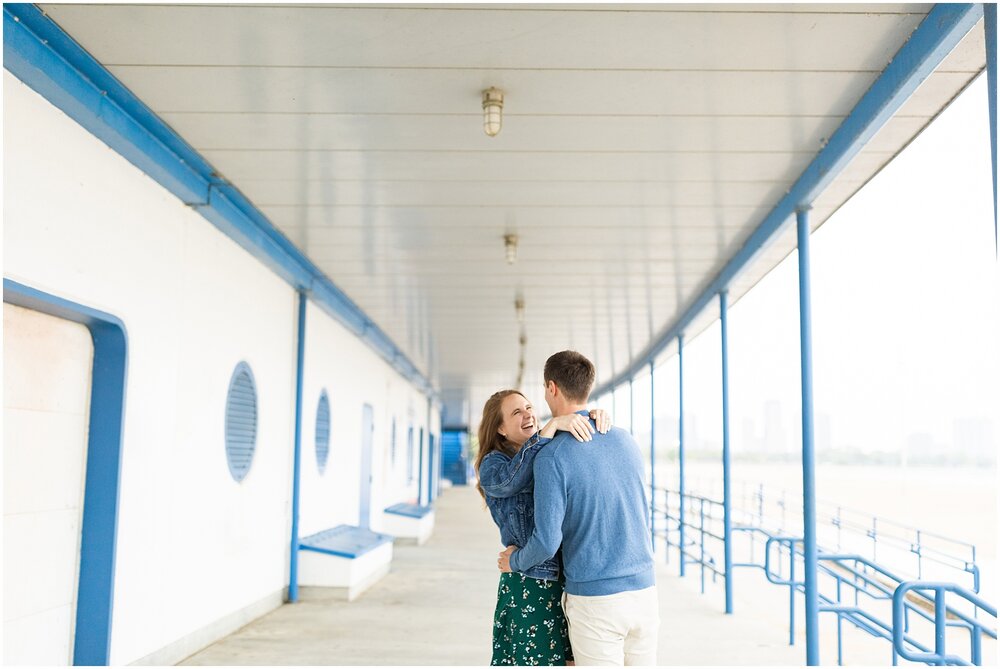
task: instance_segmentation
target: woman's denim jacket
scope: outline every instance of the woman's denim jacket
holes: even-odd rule
[[[536,433],[522,447],[515,456],[510,457],[499,451],[492,452],[484,458],[479,467],[479,481],[486,495],[486,502],[493,518],[500,530],[501,540],[504,546],[515,545],[523,548],[534,531],[533,461],[539,450],[551,440]],[[560,573],[560,555],[557,555],[523,573],[528,577],[546,580],[557,580]]]

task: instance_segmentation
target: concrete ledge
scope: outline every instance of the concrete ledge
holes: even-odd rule
[[[151,666],[176,664],[240,629],[255,620],[281,607],[286,599],[287,588],[283,588],[243,608],[229,614],[196,631],[189,634],[152,653],[130,663],[132,665]]]
[[[401,515],[387,511],[383,515],[383,531],[397,538],[402,544],[411,543],[422,545],[432,536],[435,522],[435,512],[431,510],[420,517],[415,517],[408,515]]]
[[[390,572],[391,564],[385,564],[370,574],[364,579],[349,587],[309,586],[302,586],[299,591],[299,601],[337,601],[348,602],[353,601]]]
[[[393,543],[383,543],[373,549],[353,558],[305,550],[299,552],[299,585],[314,591],[309,594],[313,597],[340,599],[350,601],[355,599],[373,584],[389,573],[393,554]]]

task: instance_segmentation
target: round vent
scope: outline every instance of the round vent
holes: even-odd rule
[[[324,471],[327,463],[329,452],[330,424],[330,407],[327,393],[324,389],[321,393],[317,410],[315,434],[316,436],[316,455],[318,468],[321,475]]]
[[[226,443],[226,454],[230,473],[237,482],[242,481],[249,471],[255,450],[257,426],[257,397],[254,377],[247,362],[240,362],[236,367],[231,378],[227,397],[225,433]]]

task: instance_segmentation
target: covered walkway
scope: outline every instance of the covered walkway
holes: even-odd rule
[[[433,538],[423,546],[396,545],[391,573],[353,603],[315,597],[316,590],[304,589],[301,603],[287,604],[182,662],[191,665],[483,665],[489,662],[492,612],[498,574],[493,564],[499,538],[473,487],[457,487],[444,491],[436,503],[437,524]],[[695,578],[679,579],[674,568],[661,564],[658,575],[662,617],[659,665],[802,665],[804,657],[802,646],[787,646],[787,622],[780,609],[772,609],[771,616],[745,610],[743,615],[725,616],[719,597],[700,596]]]

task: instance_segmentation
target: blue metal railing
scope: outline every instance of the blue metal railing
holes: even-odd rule
[[[945,604],[945,593],[951,592],[996,618],[997,614],[996,608],[987,603],[977,595],[951,583],[919,581],[909,581],[899,585],[893,594],[893,641],[895,651],[906,660],[938,665],[969,664],[959,657],[946,654],[946,626],[965,624],[970,629],[972,665],[982,665],[982,635],[985,634],[996,640],[996,630],[988,628],[978,621],[959,615],[960,623],[948,622],[947,617],[953,610]],[[906,619],[906,596],[911,591],[934,591],[934,603],[935,649],[933,653],[926,650],[905,635],[909,628],[909,623]],[[925,652],[914,653],[907,648],[907,643]]]
[[[837,664],[843,664],[843,622],[848,623],[874,637],[884,639],[891,644],[893,666],[900,658],[934,664],[970,664],[960,656],[945,654],[943,632],[937,633],[933,651],[910,635],[911,618],[915,617],[945,628],[962,628],[968,631],[971,664],[982,663],[982,635],[996,639],[996,631],[979,620],[980,610],[996,618],[996,609],[978,596],[979,574],[973,545],[875,518],[869,528],[845,521],[842,506],[836,515],[825,518],[837,532],[837,552],[818,550],[817,573],[835,584],[835,594],[819,593],[819,613],[834,613],[837,617]],[[668,563],[672,547],[677,549],[682,563],[700,565],[701,593],[705,592],[706,577],[730,579],[730,574],[719,568],[711,549],[724,547],[724,537],[717,530],[723,503],[700,495],[681,494],[667,489],[655,489],[652,501],[652,514],[663,519],[662,528],[653,534],[665,542]],[[805,582],[796,578],[796,562],[803,560],[802,537],[764,528],[764,505],[761,487],[755,510],[743,513],[749,523],[735,525],[731,531],[750,537],[748,561],[733,563],[733,567],[761,569],[768,582],[789,588],[789,645],[795,645],[796,593],[804,593]],[[914,532],[915,541],[905,544],[906,551],[916,556],[918,574],[924,571],[924,559],[973,577],[973,592],[953,583],[909,580],[876,561],[878,540],[899,543],[899,536],[878,530],[888,525]],[[840,551],[844,531],[872,540],[872,557]],[[928,537],[969,549],[972,561],[923,544]],[[878,602],[892,602],[891,619],[865,608]],[[944,605],[944,592],[952,592],[970,612]],[[762,558],[758,561],[755,548],[761,539],[764,543]],[[920,594],[924,589],[943,593],[933,598]]]

